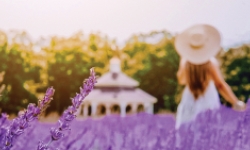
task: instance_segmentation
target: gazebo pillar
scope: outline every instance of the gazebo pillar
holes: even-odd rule
[[[97,103],[93,102],[92,104],[91,102],[91,115],[94,116],[96,115],[97,107]]]
[[[121,117],[125,117],[126,115],[126,103],[120,103],[120,109],[121,115],[120,113]]]
[[[106,109],[106,115],[110,115],[111,113],[110,105],[111,106],[109,103],[105,105]]]
[[[133,106],[131,106],[132,108],[132,113],[137,113],[137,104],[135,103],[130,104]]]
[[[154,107],[152,103],[151,103],[149,107],[149,113],[152,114],[154,113]]]
[[[153,114],[153,104],[149,103],[144,103],[144,108],[146,113]]]

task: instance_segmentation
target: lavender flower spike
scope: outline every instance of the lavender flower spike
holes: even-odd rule
[[[39,101],[38,105],[39,109],[43,112],[48,106],[50,102],[51,101],[55,91],[56,90],[52,87],[51,87],[47,89],[43,99]]]
[[[3,114],[0,114],[0,127],[3,126],[6,121],[8,117],[9,116],[5,113],[1,113]]]
[[[55,90],[52,87],[48,88],[43,99],[39,101],[39,103],[37,107],[35,104],[30,103],[27,108],[24,112],[23,114],[19,114],[19,116],[13,120],[9,127],[8,126],[7,131],[5,135],[5,141],[4,143],[0,145],[0,149],[7,150],[8,150],[13,146],[13,142],[14,138],[22,134],[26,128],[28,128],[30,122],[36,119],[38,119],[38,117],[42,112],[44,109],[44,107],[47,107],[51,100]]]
[[[72,106],[70,106],[64,111],[62,116],[58,121],[57,127],[53,128],[52,127],[50,131],[51,135],[51,139],[47,144],[43,144],[43,141],[39,142],[38,150],[46,150],[49,148],[49,144],[53,141],[56,141],[62,138],[64,135],[63,131],[68,130],[69,130],[69,123],[75,119],[76,117],[75,113],[77,112],[77,108],[78,109],[85,98],[94,88],[95,83],[97,83],[96,76],[94,70],[94,68],[91,68],[90,71],[90,75],[88,79],[84,81],[83,88],[80,88],[80,94],[75,94],[77,95],[73,98],[72,99]]]
[[[85,81],[83,87],[84,88],[80,88],[80,94],[85,98],[90,92],[94,88],[94,84],[97,83],[96,76],[94,70],[94,68],[91,68],[90,71],[90,77],[86,80]]]

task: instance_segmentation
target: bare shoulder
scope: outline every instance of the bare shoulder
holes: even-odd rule
[[[213,57],[210,59],[210,61],[213,67],[214,66],[215,67],[219,67],[219,63],[217,59]]]
[[[180,66],[184,67],[187,61],[186,59],[182,58],[181,58],[180,62]]]
[[[211,69],[210,67],[212,77],[216,84],[219,84],[223,82],[224,80],[221,72],[220,69],[218,60],[216,58],[212,58],[210,59],[211,65]]]
[[[184,85],[185,85],[186,81],[185,80],[185,65],[187,61],[183,58],[181,58],[178,71],[177,72],[177,76],[179,84]]]

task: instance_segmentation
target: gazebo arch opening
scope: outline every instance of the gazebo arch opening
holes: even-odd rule
[[[103,104],[99,104],[97,108],[97,115],[105,115],[106,113],[106,108]]]
[[[126,106],[126,114],[128,114],[132,113],[132,106],[130,104]]]
[[[137,112],[140,113],[138,112],[143,112],[144,110],[144,106],[141,104],[139,104],[137,108]]]
[[[91,116],[92,110],[91,105],[88,105],[88,116]]]
[[[121,110],[120,111],[120,106],[117,104],[115,104],[111,106],[111,113],[116,114],[120,114]]]

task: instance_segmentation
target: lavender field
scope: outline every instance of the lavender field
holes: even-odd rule
[[[219,110],[213,111],[208,111],[201,114],[197,117],[196,121],[189,124],[183,125],[177,132],[174,128],[175,122],[174,116],[168,115],[151,115],[143,113],[126,117],[112,116],[107,116],[100,119],[90,119],[73,121],[69,130],[65,137],[50,144],[51,149],[72,150],[249,150],[250,148],[250,114],[249,103],[246,112],[237,112],[229,108],[222,106]],[[35,122],[33,122],[28,130],[27,130],[15,140],[12,149],[15,150],[35,150],[40,140],[48,141],[50,137],[50,128],[55,124],[50,124]],[[1,129],[1,136],[3,132]]]

